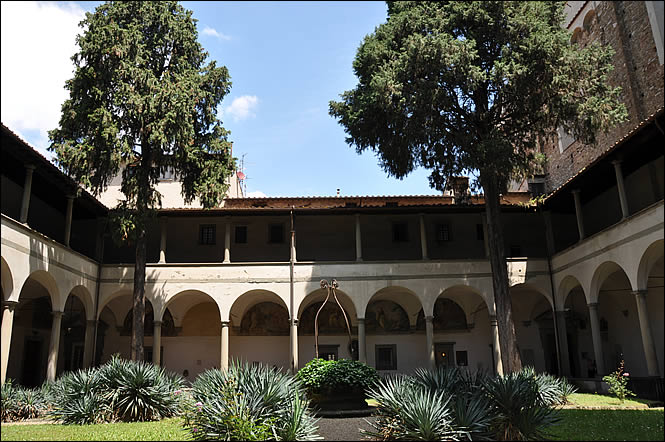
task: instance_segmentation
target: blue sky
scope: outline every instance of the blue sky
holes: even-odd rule
[[[234,157],[243,158],[247,192],[251,195],[284,196],[319,196],[334,195],[339,187],[341,195],[382,195],[437,194],[428,184],[426,171],[419,169],[403,180],[388,178],[371,151],[360,155],[346,143],[343,128],[328,113],[328,101],[339,99],[339,94],[354,87],[357,82],[352,69],[352,61],[363,38],[387,19],[385,2],[182,2],[198,20],[199,40],[212,58],[229,69],[233,85],[230,93],[222,102],[220,116],[234,143]],[[72,76],[70,57],[76,49],[73,38],[80,29],[76,25],[85,11],[92,11],[100,2],[43,3],[23,2],[2,2],[2,122],[47,156],[47,132],[57,124],[60,106],[66,95],[63,82]]]

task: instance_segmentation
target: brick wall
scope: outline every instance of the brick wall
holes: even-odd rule
[[[614,67],[610,80],[611,85],[622,87],[621,99],[628,109],[629,119],[606,134],[600,134],[597,145],[593,146],[585,145],[577,141],[560,153],[558,140],[543,147],[548,158],[546,188],[548,192],[557,188],[606,151],[641,122],[663,107],[663,66],[659,62],[655,43],[644,1],[606,1],[595,4],[597,9],[593,10],[593,2],[587,2],[579,13],[584,23],[577,35],[577,44],[585,48],[592,40],[611,45],[615,49]],[[582,20],[578,19],[573,21],[570,30],[581,24]]]

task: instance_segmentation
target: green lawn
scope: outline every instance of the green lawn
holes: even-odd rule
[[[574,393],[569,398],[570,405],[601,407],[607,406],[614,407],[633,407],[648,408],[653,401],[635,398],[625,400],[623,404],[615,397],[611,396],[587,393]]]
[[[551,432],[554,440],[570,440],[574,441],[597,440],[601,441],[664,440],[664,413],[662,408],[658,409],[632,410],[599,410],[565,409],[559,411],[563,421],[553,427]]]
[[[165,440],[192,440],[188,433],[182,428],[182,418],[170,418],[158,422],[130,423],[121,423],[90,425],[68,425],[50,424],[28,425],[11,425],[2,424],[2,440],[23,441],[57,441],[61,440],[74,441],[114,441],[149,440],[156,441]]]

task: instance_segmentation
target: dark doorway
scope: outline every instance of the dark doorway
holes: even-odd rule
[[[437,367],[455,367],[454,343],[435,343],[435,359]]]
[[[24,357],[23,364],[23,370],[22,385],[26,387],[35,387],[41,384],[44,376],[42,362],[42,340],[30,337],[26,337],[24,345],[24,349],[23,353]]]

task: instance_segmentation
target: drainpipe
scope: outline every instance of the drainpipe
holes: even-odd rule
[[[559,337],[559,331],[557,318],[556,299],[555,287],[553,278],[551,258],[551,254],[554,250],[553,238],[550,238],[549,232],[551,228],[551,219],[549,222],[541,207],[539,205],[538,209],[543,217],[545,225],[546,243],[546,249],[548,268],[549,277],[552,295],[553,317],[554,329],[555,345],[557,357],[557,364],[559,376],[563,376],[563,373],[561,363],[561,359]]]
[[[95,314],[95,320],[92,351],[92,356],[91,367],[95,367],[96,357],[96,353],[97,339],[99,320],[99,303],[101,280],[101,276],[102,268],[104,260],[104,229],[102,232],[101,251],[99,259],[98,268],[96,287]]]
[[[297,352],[297,345],[293,346],[295,341],[296,343],[297,335],[293,335],[298,332],[295,328],[296,321],[294,307],[294,277],[295,245],[294,214],[294,206],[292,206],[290,212],[290,290],[290,306],[289,304],[290,312],[290,342],[289,344],[291,356],[290,364],[291,372],[295,374],[297,367],[297,362],[298,357]]]

